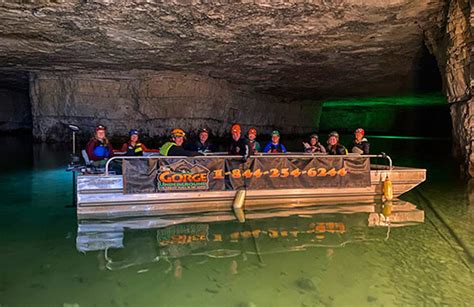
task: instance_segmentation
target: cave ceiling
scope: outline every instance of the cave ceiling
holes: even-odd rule
[[[83,1],[25,1],[21,4],[4,0],[0,6],[0,78],[4,83],[27,82],[25,72],[73,72],[81,71],[94,72],[146,70],[153,71],[168,70],[202,74],[234,83],[248,85],[261,92],[301,99],[315,99],[361,95],[382,95],[408,91],[412,88],[426,32],[441,32],[444,21],[444,0],[330,0],[308,1],[244,1],[240,2],[194,1]]]

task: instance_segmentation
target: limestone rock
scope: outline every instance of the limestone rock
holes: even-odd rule
[[[179,127],[188,132],[195,132],[203,126],[211,130],[213,134],[221,136],[228,132],[232,123],[239,122],[245,131],[252,126],[261,132],[269,133],[274,129],[282,129],[286,134],[312,132],[317,126],[321,107],[319,103],[300,101],[290,101],[272,96],[257,93],[247,86],[235,86],[225,81],[196,75],[171,72],[156,73],[143,71],[134,71],[126,73],[98,74],[43,73],[32,76],[30,93],[31,97],[34,123],[33,130],[34,136],[42,141],[61,140],[69,140],[68,131],[64,128],[68,123],[79,125],[90,138],[98,122],[107,126],[109,135],[127,135],[129,128],[139,128],[148,136],[166,136],[173,127]]]
[[[226,80],[232,83],[249,85],[260,91],[299,99],[337,97],[357,95],[385,95],[410,90],[416,73],[416,66],[426,31],[433,29],[441,31],[446,4],[444,0],[398,0],[276,1],[258,0],[241,2],[213,1],[150,1],[138,0],[116,1],[95,0],[91,1],[3,1],[0,5],[0,55],[1,71],[85,71],[89,72],[112,71],[127,71],[135,69],[184,71]]]

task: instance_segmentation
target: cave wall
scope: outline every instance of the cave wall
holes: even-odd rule
[[[230,125],[235,122],[239,122],[245,130],[254,125],[260,132],[268,133],[273,129],[281,129],[285,134],[311,132],[317,127],[321,108],[319,103],[291,101],[280,99],[267,95],[257,94],[247,87],[233,85],[225,81],[197,75],[173,72],[157,72],[134,71],[123,73],[112,72],[99,74],[81,73],[33,73],[30,78],[30,86],[33,120],[33,136],[40,141],[66,141],[69,137],[64,124],[71,123],[80,126],[89,137],[97,123],[106,124],[111,136],[125,136],[130,128],[139,128],[148,136],[164,136],[174,127],[180,127],[188,131],[195,131],[202,127],[208,127],[214,135],[221,136],[228,132]]]
[[[444,68],[445,85],[445,89],[448,101],[451,105],[451,114],[453,126],[454,154],[463,160],[462,167],[464,172],[469,176],[474,177],[474,100],[473,95],[474,77],[474,69],[472,61],[473,51],[473,41],[472,32],[474,20],[474,14],[471,4],[469,0],[458,0],[456,1],[450,1],[446,30],[446,56]]]
[[[30,130],[32,126],[31,109],[28,93],[29,92],[20,90],[0,88],[0,132],[14,132],[20,130]]]
[[[352,134],[356,128],[363,127],[368,135],[389,135],[412,136],[439,137],[450,137],[451,122],[449,114],[449,108],[446,104],[438,105],[417,105],[409,106],[389,105],[367,106],[323,106],[320,121],[319,130],[325,132],[335,130],[343,134]]]

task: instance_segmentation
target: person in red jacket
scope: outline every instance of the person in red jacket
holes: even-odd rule
[[[102,166],[107,159],[113,156],[113,150],[112,146],[106,137],[106,127],[103,125],[98,125],[96,128],[94,137],[90,139],[86,146],[86,151],[88,156],[91,161],[93,161],[95,166]]]
[[[159,153],[159,150],[151,149],[147,148],[144,144],[140,142],[139,137],[139,131],[136,129],[131,129],[129,132],[130,140],[126,143],[124,143],[120,151],[120,152],[125,154],[127,156],[143,156],[144,151],[145,152],[150,152]]]

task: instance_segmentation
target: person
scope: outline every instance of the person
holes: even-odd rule
[[[347,154],[347,150],[344,146],[339,143],[339,135],[336,131],[332,131],[328,136],[329,137],[327,142],[328,144],[327,149],[327,153],[330,155],[345,155]]]
[[[145,152],[154,152],[158,153],[160,151],[158,150],[150,149],[145,146],[144,144],[139,141],[139,131],[136,129],[132,129],[128,132],[130,137],[128,142],[123,144],[123,145],[120,151],[125,153],[126,156],[143,156],[144,151]]]
[[[318,136],[317,134],[313,134],[310,136],[309,143],[303,142],[303,143],[305,150],[306,153],[326,153],[326,149],[324,147],[318,140]]]
[[[268,142],[264,149],[264,152],[267,153],[286,153],[287,151],[284,145],[280,143],[280,135],[279,131],[275,130],[272,133],[272,137],[270,142]]]
[[[109,141],[106,137],[106,127],[100,124],[96,126],[95,133],[94,137],[89,140],[86,146],[86,152],[88,156],[89,160],[93,161],[93,165],[98,166],[96,167],[104,166],[107,159],[113,156],[113,148]]]
[[[212,142],[210,142],[209,137],[209,131],[205,128],[201,128],[199,131],[198,137],[199,139],[194,142],[191,146],[191,150],[203,153],[206,153],[215,151]]]
[[[201,153],[187,150],[182,147],[186,133],[182,129],[176,128],[171,131],[171,137],[170,141],[166,142],[160,149],[160,154],[164,156],[198,156],[202,155]]]
[[[365,154],[369,154],[370,149],[370,145],[367,139],[364,137],[365,133],[364,129],[360,128],[357,128],[354,133],[355,137],[354,142],[352,149],[352,153]]]
[[[239,124],[235,124],[231,126],[231,131],[232,139],[231,143],[229,146],[228,153],[231,155],[240,155],[242,156],[244,160],[248,158],[250,154],[250,148],[248,143],[245,139],[241,137],[241,128]]]
[[[257,141],[256,140],[257,132],[256,128],[250,128],[247,134],[248,142],[250,150],[250,154],[255,154],[261,151],[261,146],[259,142]]]

